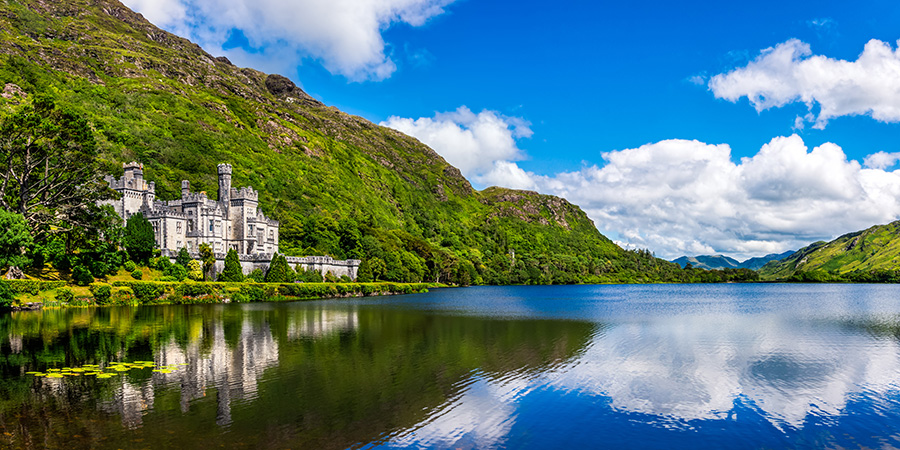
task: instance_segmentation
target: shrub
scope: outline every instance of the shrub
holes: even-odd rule
[[[174,281],[181,281],[188,277],[188,272],[186,268],[178,264],[171,264],[164,272],[165,275],[174,279]]]
[[[223,272],[219,276],[219,281],[232,282],[242,282],[244,278],[237,253],[234,249],[230,249],[227,254],[225,259]]]
[[[336,276],[329,270],[330,271],[327,271],[324,277],[324,280],[329,283],[336,283],[338,280]]]
[[[195,281],[203,281],[203,274],[202,267],[199,261],[195,260],[191,260],[188,264],[187,271],[187,277]]]
[[[8,306],[12,304],[14,300],[14,295],[12,291],[9,287],[7,283],[0,279],[0,306]]]
[[[276,253],[273,258],[272,262],[265,276],[265,281],[269,283],[286,283],[293,282],[295,277],[295,273],[289,266],[284,256]]]
[[[190,262],[191,258],[189,253],[185,247],[182,247],[179,251],[178,255],[177,255],[175,263],[187,269],[188,263]]]
[[[31,280],[24,279],[22,280],[5,280],[5,282],[9,288],[13,293],[28,293],[36,296],[39,292],[52,290],[63,287],[67,284],[63,281],[53,281]]]
[[[56,290],[55,300],[61,303],[66,304],[70,302],[74,299],[74,293],[71,289],[67,288],[60,288]]]
[[[136,265],[135,262],[129,260],[124,263],[124,267],[126,271],[131,272],[132,272],[136,269]]]
[[[132,279],[133,278],[137,280],[141,280],[143,275],[142,271],[139,269],[135,269],[135,270],[131,272]]]
[[[142,303],[148,303],[153,301],[162,296],[165,291],[165,285],[153,282],[142,282],[140,283],[136,282],[131,284],[131,289],[137,299]]]
[[[90,290],[95,299],[96,303],[102,305],[109,304],[111,297],[112,289],[109,284],[101,283],[97,283],[90,286]]]
[[[262,270],[256,267],[250,274],[245,277],[245,281],[251,281],[257,283],[261,283],[265,282],[265,276]]]
[[[245,295],[239,292],[233,294],[231,298],[232,302],[242,303],[246,303],[250,301],[248,297]]]
[[[95,280],[94,279],[90,271],[85,266],[81,265],[76,265],[72,270],[72,278],[76,284],[82,286],[87,286]]]
[[[350,283],[353,281],[349,276],[345,275],[341,275],[341,276],[339,279],[341,283]]]

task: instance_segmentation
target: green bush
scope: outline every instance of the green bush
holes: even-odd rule
[[[130,287],[135,297],[142,303],[149,303],[155,301],[165,293],[166,285],[161,283],[151,282],[133,282]]]
[[[95,283],[90,286],[90,290],[97,304],[102,305],[109,304],[111,297],[112,292],[112,288],[109,284],[101,283]]]
[[[64,281],[53,281],[31,280],[6,280],[5,282],[13,293],[28,293],[36,296],[39,292],[53,290],[67,285]]]
[[[137,280],[141,280],[143,275],[142,271],[139,269],[135,269],[135,270],[131,272],[132,279],[133,278]]]
[[[0,279],[0,306],[10,306],[14,301],[14,295],[7,283]]]
[[[231,298],[232,302],[241,303],[246,303],[250,301],[249,297],[239,292],[233,294]]]
[[[70,302],[74,299],[74,293],[71,289],[67,288],[60,288],[56,290],[55,300],[59,302],[64,304],[68,304]]]
[[[82,265],[76,265],[72,270],[72,278],[77,285],[82,286],[87,286],[94,281],[94,279],[89,269]]]
[[[135,262],[129,260],[124,263],[124,267],[126,271],[131,272],[132,272],[136,269],[136,265]]]

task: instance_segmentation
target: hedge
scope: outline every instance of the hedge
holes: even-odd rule
[[[66,286],[66,281],[52,281],[30,280],[15,280],[4,280],[14,294],[25,293],[35,295],[42,291],[49,291]]]
[[[238,302],[251,302],[357,296],[418,293],[439,285],[424,283],[409,284],[384,282],[370,283],[253,283],[231,282],[161,282],[139,281],[116,281],[111,284],[118,289],[130,289],[138,304],[171,303],[175,304],[220,303],[227,299]]]

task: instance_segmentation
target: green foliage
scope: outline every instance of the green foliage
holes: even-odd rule
[[[74,300],[74,293],[71,289],[67,288],[57,288],[55,298],[57,302],[64,304],[68,304]]]
[[[5,280],[6,285],[10,288],[13,293],[26,293],[36,295],[40,292],[53,290],[67,285],[64,281],[48,281],[24,279],[22,280]]]
[[[95,283],[90,286],[90,290],[95,300],[98,305],[102,305],[109,304],[111,299],[112,291],[111,285],[103,283]]]
[[[183,266],[179,264],[169,264],[163,272],[164,276],[172,278],[175,281],[181,281],[188,277],[188,273],[187,269]]]
[[[374,279],[372,271],[371,266],[368,260],[362,260],[358,269],[357,274],[357,281],[362,282],[370,282],[374,281]]]
[[[137,280],[141,280],[143,275],[143,273],[140,269],[136,269],[130,273],[131,277]]]
[[[95,281],[91,273],[89,269],[83,265],[78,265],[72,268],[72,278],[75,283],[80,286],[86,286]]]
[[[212,247],[207,243],[201,243],[199,247],[199,253],[201,261],[203,265],[203,280],[207,280],[207,277],[213,275],[211,273],[215,263],[215,256],[213,252]]]
[[[135,262],[129,260],[125,262],[123,266],[125,270],[129,272],[133,272],[136,268],[136,266]]]
[[[227,254],[225,260],[223,272],[220,274],[219,279],[226,282],[241,282],[244,278],[237,252],[233,249],[230,249]]]
[[[265,282],[265,276],[262,270],[256,267],[250,274],[245,277],[245,281],[252,282],[261,283]]]
[[[166,290],[166,285],[160,283],[150,282],[134,282],[129,285],[135,297],[142,303],[149,303],[161,297]]]
[[[369,268],[371,275],[373,281],[379,281],[380,277],[383,276],[387,269],[385,261],[377,257],[373,257],[369,262]]]
[[[324,281],[330,283],[334,283],[338,282],[338,279],[329,269],[324,276]]]
[[[185,247],[182,247],[179,251],[175,263],[180,265],[186,269],[191,258],[189,253]]]
[[[139,262],[147,262],[152,255],[155,245],[155,234],[151,223],[140,213],[137,213],[128,218],[125,229],[124,246],[133,260]]]
[[[10,212],[0,207],[0,268],[15,266],[24,266],[30,263],[29,258],[24,254],[24,250],[33,243],[32,237],[23,215]]]
[[[275,254],[269,268],[268,269],[265,276],[265,281],[268,283],[288,283],[294,281],[296,275],[294,272],[289,266],[284,255],[279,254]]]
[[[191,260],[188,264],[187,271],[187,277],[195,281],[202,281],[204,277],[203,274],[202,267],[199,261],[195,260]]]
[[[12,290],[6,282],[0,279],[0,307],[6,307],[12,305],[15,299],[14,294]]]

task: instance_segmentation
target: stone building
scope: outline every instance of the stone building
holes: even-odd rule
[[[233,188],[231,184],[232,168],[229,164],[218,164],[218,199],[210,199],[205,192],[191,192],[189,182],[182,180],[181,199],[161,202],[155,198],[155,184],[143,179],[143,166],[135,162],[123,164],[124,174],[120,179],[109,175],[105,178],[111,188],[121,194],[121,199],[101,202],[111,205],[124,221],[139,211],[152,224],[157,245],[164,256],[175,257],[181,248],[186,248],[196,260],[200,243],[209,243],[217,257],[215,270],[222,271],[227,250],[234,249],[238,253],[242,268],[245,274],[257,268],[266,270],[274,254],[279,252],[279,223],[265,216],[259,207],[258,192],[251,187]],[[324,274],[330,271],[336,276],[346,275],[355,280],[360,260],[336,260],[327,256],[310,256],[306,257],[287,257],[287,261],[293,268],[316,269]]]
[[[153,225],[157,247],[178,252],[183,246],[190,252],[197,252],[201,243],[208,243],[215,253],[225,253],[232,248],[242,255],[257,255],[277,253],[279,223],[266,217],[259,208],[258,193],[251,187],[231,188],[232,167],[227,164],[218,164],[218,199],[210,199],[205,192],[191,192],[189,182],[182,180],[181,199],[169,201],[160,201],[155,199],[155,184],[143,179],[142,164],[134,163],[124,164],[124,174],[120,179],[110,176],[105,177],[111,188],[122,194],[121,199],[109,201],[124,220],[139,212]]]

